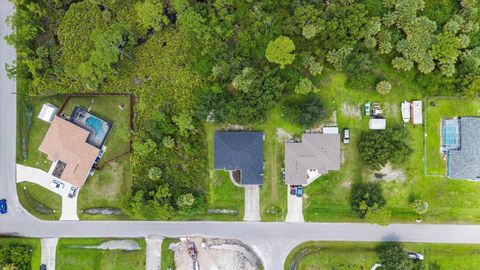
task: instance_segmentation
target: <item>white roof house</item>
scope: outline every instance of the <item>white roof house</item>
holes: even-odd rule
[[[386,129],[386,119],[380,118],[382,119],[377,118],[373,118],[369,120],[369,128],[373,130],[382,130]]]
[[[422,101],[412,101],[411,106],[411,120],[413,125],[421,124],[423,123],[422,110]]]
[[[49,103],[47,103],[43,105],[41,110],[39,114],[38,113],[38,118],[49,123],[51,123],[53,120],[55,116],[58,109],[57,107]]]

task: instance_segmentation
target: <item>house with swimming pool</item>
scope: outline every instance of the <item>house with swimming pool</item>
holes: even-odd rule
[[[480,181],[480,117],[457,117],[455,118],[442,119],[441,128],[441,150],[445,155],[447,167],[446,174],[449,178],[456,179],[465,179],[477,181]]]
[[[71,116],[54,116],[49,128],[38,150],[47,155],[47,159],[53,162],[49,172],[54,177],[67,182],[76,187],[82,187],[85,183],[93,167],[105,150],[104,144],[110,130],[111,130],[112,124],[94,115],[81,107],[75,107]]]

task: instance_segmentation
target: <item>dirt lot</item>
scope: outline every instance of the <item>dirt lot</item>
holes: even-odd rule
[[[188,241],[194,242],[197,250],[197,261],[200,269],[205,270],[221,270],[225,269],[234,270],[258,270],[261,263],[257,255],[249,249],[249,247],[238,241],[232,240],[213,239],[193,238],[186,239],[181,239],[181,241],[170,245],[169,249],[174,251],[175,270],[192,270],[194,262],[188,252]]]

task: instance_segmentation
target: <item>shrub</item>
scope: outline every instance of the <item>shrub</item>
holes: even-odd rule
[[[382,194],[381,186],[377,183],[357,183],[352,186],[350,201],[351,209],[361,218],[365,218],[369,209],[375,210],[375,208],[380,208],[385,207],[386,201]]]
[[[376,86],[376,90],[379,94],[384,95],[390,93],[391,87],[391,86],[390,82],[386,81],[380,81]]]
[[[362,132],[360,136],[359,147],[360,153],[363,159],[369,166],[373,170],[377,170],[379,169],[389,162],[393,162],[398,163],[403,161],[407,158],[411,151],[405,142],[407,135],[406,130],[392,129],[388,129],[381,131],[377,131],[373,130]]]
[[[425,214],[428,210],[429,206],[428,202],[421,200],[416,200],[412,202],[411,205],[413,212],[420,215]]]
[[[322,99],[316,94],[312,92],[304,95],[298,95],[288,99],[287,100],[284,105],[283,110],[284,115],[293,122],[301,125],[306,128],[310,128],[316,124],[320,120],[326,116],[325,108]]]

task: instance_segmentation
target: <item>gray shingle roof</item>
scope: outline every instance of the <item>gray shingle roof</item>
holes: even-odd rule
[[[216,132],[214,135],[214,168],[221,170],[241,170],[241,179],[240,183],[246,185],[259,185],[263,183],[263,168],[264,164],[263,159],[264,154],[263,147],[263,132]]]
[[[329,170],[340,170],[340,134],[325,134],[313,133],[311,134],[302,134],[302,142],[298,143],[285,143],[285,183],[292,185],[303,185],[307,183],[307,170],[317,170],[321,174],[328,173]]]
[[[459,119],[460,123],[460,150],[450,150],[448,153],[448,166],[447,173],[450,178],[459,179],[463,179],[480,180],[480,118],[476,117],[463,117]]]

